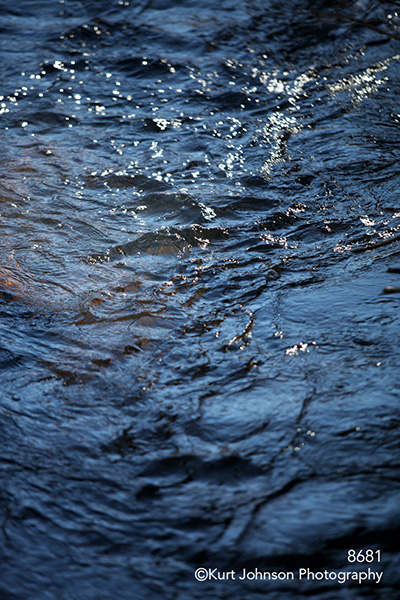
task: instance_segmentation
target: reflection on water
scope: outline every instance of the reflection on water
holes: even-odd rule
[[[398,293],[382,294],[384,288],[399,286],[398,130],[399,16],[395,2],[289,3],[227,0],[219,4],[186,0],[175,7],[157,0],[148,3],[23,0],[18,6],[5,1],[0,36],[3,69],[0,81],[1,152],[0,181],[0,345],[2,476],[0,503],[3,541],[1,594],[6,598],[185,598],[265,597],[265,582],[195,582],[195,568],[293,570],[303,567],[344,570],[348,548],[381,549],[385,574],[381,584],[339,585],[335,582],[269,582],[268,591],[273,598],[395,598],[398,514]]]

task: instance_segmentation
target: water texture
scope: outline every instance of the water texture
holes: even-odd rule
[[[400,173],[400,5],[396,2],[322,2],[262,0],[144,1],[2,0],[0,30],[0,326],[1,560],[0,595],[2,600],[77,600],[316,599],[321,600],[396,599],[399,567],[399,360],[400,212],[398,196]],[[195,581],[195,569],[293,571],[303,567],[341,571],[366,569],[346,562],[349,548],[381,550],[382,582],[292,581]]]

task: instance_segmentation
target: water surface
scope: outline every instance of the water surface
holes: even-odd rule
[[[1,521],[2,599],[101,600],[226,598],[319,599],[396,598],[399,522],[399,293],[382,293],[387,286],[400,286],[400,274],[386,271],[400,264],[399,153],[400,14],[395,2],[278,2],[274,0],[153,2],[3,1],[0,37],[1,70],[0,257]],[[290,570],[302,568],[346,570],[349,548],[382,550],[383,582],[340,585],[336,582],[195,582],[195,568]]]

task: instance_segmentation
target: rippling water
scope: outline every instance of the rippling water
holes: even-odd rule
[[[399,135],[400,111],[400,12],[398,2],[220,1],[83,1],[3,0],[0,30],[1,77],[0,82],[0,231],[1,563],[0,591],[4,600],[100,600],[230,598],[395,599],[399,557],[399,293],[400,280]],[[350,570],[346,554],[349,548],[382,550],[382,583],[195,581],[197,567],[286,571],[308,566],[316,570]]]

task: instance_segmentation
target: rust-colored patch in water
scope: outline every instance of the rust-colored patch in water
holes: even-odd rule
[[[0,267],[0,301],[20,300],[24,297],[23,288],[24,286],[21,280],[13,271],[13,270],[6,267]]]
[[[11,278],[10,278],[8,274],[4,273],[3,269],[0,269],[0,300],[9,300],[13,299],[15,295],[16,289],[15,281]]]

